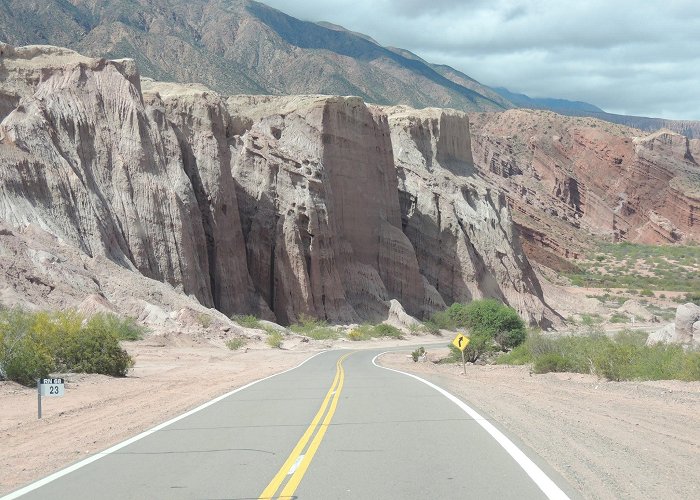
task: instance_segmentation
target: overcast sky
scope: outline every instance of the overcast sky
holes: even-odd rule
[[[487,85],[500,86],[535,97],[551,97],[587,101],[613,113],[700,120],[700,0],[330,0],[261,0],[267,4],[299,18],[312,21],[328,21],[371,36],[381,44],[408,49],[430,62],[448,64]]]

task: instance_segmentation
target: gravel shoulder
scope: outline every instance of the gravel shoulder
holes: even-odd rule
[[[661,381],[657,382],[609,382],[589,375],[573,374],[558,374],[532,375],[527,367],[490,365],[484,366],[468,365],[466,377],[460,364],[436,364],[432,362],[447,355],[447,349],[429,349],[428,362],[415,364],[406,353],[386,353],[379,360],[381,365],[416,374],[436,383],[474,405],[475,409],[484,411],[512,435],[516,436],[561,474],[583,497],[593,499],[654,498],[677,499],[700,498],[700,382]]]

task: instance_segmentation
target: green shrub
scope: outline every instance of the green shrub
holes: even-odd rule
[[[123,340],[132,341],[141,340],[148,331],[144,326],[138,324],[134,319],[129,317],[121,318],[115,314],[107,313],[98,313],[90,318],[89,323],[94,328],[99,328],[113,333],[118,340]]]
[[[680,374],[678,378],[682,380],[691,381],[695,381],[700,380],[700,352],[689,352],[685,358],[681,370]]]
[[[600,334],[554,338],[531,334],[523,344],[509,353],[499,357],[496,362],[507,364],[522,364],[530,359],[533,363],[533,372],[544,373],[548,371],[565,371],[594,374],[613,381],[628,380],[664,380],[669,379],[700,380],[700,352],[685,352],[681,346],[660,344],[649,346],[645,344],[647,334],[630,330],[623,330],[612,339]]]
[[[142,337],[144,329],[130,319],[121,319],[111,314],[97,314],[83,325],[84,317],[74,311],[48,312],[29,312],[18,310],[0,310],[0,375],[26,385],[33,385],[37,378],[47,377],[54,370],[97,373],[123,377],[133,365],[133,360],[119,345],[120,339],[132,340]]]
[[[258,318],[253,315],[235,315],[230,318],[240,325],[246,328],[262,329],[262,326]]]
[[[381,323],[374,326],[372,336],[377,337],[390,337],[400,339],[404,338],[402,332],[397,328],[387,324]]]
[[[630,322],[630,318],[625,314],[624,314],[616,312],[611,315],[610,320],[609,318],[610,323],[628,323]]]
[[[201,326],[206,329],[210,327],[212,322],[212,318],[209,314],[201,313],[200,313],[197,318]]]
[[[424,330],[428,333],[437,336],[441,336],[440,327],[434,320],[430,319],[426,321],[425,321],[423,325]]]
[[[654,295],[655,295],[653,291],[647,288],[643,289],[639,292],[640,297],[641,296],[650,297],[654,297]]]
[[[74,333],[67,335],[65,339],[61,344],[61,348],[56,354],[59,362],[66,370],[89,373],[97,373],[115,376],[125,376],[133,365],[133,361],[126,351],[120,347],[116,333],[106,328],[105,323],[99,320],[95,321],[90,320],[85,327]]]
[[[692,293],[687,293],[684,298],[683,302],[689,302],[693,303],[697,305],[700,305],[700,292],[690,292]]]
[[[247,344],[248,340],[246,338],[242,337],[236,337],[231,339],[226,342],[226,346],[231,350],[237,350],[243,347]]]
[[[515,310],[494,299],[474,300],[459,311],[460,317],[464,317],[464,324],[471,332],[471,337],[475,337],[470,342],[470,348],[472,342],[489,344],[489,339],[495,340],[502,350],[511,349],[521,344],[526,339],[526,331],[524,323]]]
[[[270,333],[267,338],[266,341],[269,346],[273,348],[281,348],[282,343],[283,341],[283,337],[281,333],[277,331],[273,331],[275,332]]]
[[[361,328],[356,328],[347,333],[347,338],[352,341],[356,341],[369,340],[371,337],[368,332]]]
[[[14,310],[0,312],[0,374],[4,378],[29,386],[35,384],[37,378],[47,377],[55,367],[54,359],[48,345],[48,338],[43,334],[34,330],[33,319],[32,315],[23,311]]]
[[[496,364],[521,365],[530,364],[533,360],[530,348],[524,343],[512,350],[499,356],[495,361]]]
[[[384,324],[370,325],[372,324],[364,324],[358,326],[348,333],[348,338],[351,340],[367,340],[371,338],[384,337],[391,337],[399,339],[403,338],[402,333],[399,329],[390,325]]]
[[[411,355],[414,362],[417,362],[419,358],[425,354],[425,348],[421,346],[417,349],[413,351],[412,351]]]
[[[310,337],[316,340],[334,339],[338,337],[338,332],[329,326],[327,322],[304,314],[299,317],[298,323],[291,325],[290,328],[293,332]]]
[[[549,352],[536,358],[533,365],[533,372],[540,374],[552,372],[565,372],[569,370],[569,364],[566,358],[561,354],[557,352]]]

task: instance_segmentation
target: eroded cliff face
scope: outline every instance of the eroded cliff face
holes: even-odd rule
[[[230,165],[218,151],[207,151],[209,162],[193,163],[181,146],[182,134],[196,134],[191,130],[179,130],[166,118],[167,107],[156,95],[144,102],[137,70],[132,61],[113,61],[97,60],[70,62],[55,73],[41,66],[41,58],[36,62],[43,75],[31,94],[22,96],[20,103],[2,122],[0,152],[0,218],[17,227],[36,224],[75,245],[89,256],[103,255],[125,267],[137,270],[145,276],[177,286],[207,306],[218,305],[226,314],[241,309],[243,300],[226,292],[236,288],[241,290],[249,280],[243,252],[228,240],[223,256],[208,252],[208,240],[222,240],[222,234],[240,232],[231,180],[227,192],[219,202],[217,189],[210,190],[213,202],[200,203],[190,174],[217,183],[223,173],[230,177]],[[222,211],[227,198],[234,212],[227,220],[217,219],[207,211]],[[192,127],[197,128],[197,110],[189,110]],[[206,134],[217,135],[209,122]],[[190,137],[192,148],[198,148],[196,137]],[[214,220],[215,228],[205,226],[207,220]],[[223,236],[235,242],[236,236]]]
[[[486,297],[496,297],[513,306],[526,318],[532,322],[542,323],[546,315],[553,316],[544,304],[538,281],[520,246],[504,195],[475,175],[470,143],[469,120],[466,114],[452,110],[435,109],[415,110],[403,107],[385,108],[389,120],[401,201],[403,229],[416,250],[420,268],[430,288],[448,304]]]
[[[122,269],[163,282],[226,314],[250,312],[285,323],[296,321],[304,314],[338,322],[386,319],[393,301],[398,300],[409,314],[422,317],[453,302],[488,296],[501,298],[518,309],[529,321],[547,325],[547,311],[537,281],[520,248],[503,195],[474,178],[468,120],[462,113],[369,107],[359,98],[318,96],[274,97],[235,96],[227,100],[201,86],[169,84],[140,79],[133,61],[92,60],[53,48],[11,49],[4,45],[4,63],[15,93],[7,102],[16,104],[0,124],[0,222],[18,230],[39,226],[91,260],[107,259]],[[81,287],[99,296],[101,286]],[[46,55],[58,54],[61,65]],[[41,301],[51,302],[51,291]]]
[[[504,191],[513,210],[515,221],[529,239],[560,256],[576,257],[585,244],[585,234],[591,234],[616,241],[623,240],[650,243],[700,241],[700,225],[698,218],[700,171],[695,153],[696,142],[669,131],[660,131],[647,136],[643,132],[589,118],[570,118],[543,111],[513,110],[495,114],[473,114],[473,147],[476,165],[481,172]]]
[[[402,232],[396,178],[386,115],[371,112],[359,98],[321,97],[308,96],[287,98],[243,97],[229,99],[229,105],[238,122],[256,122],[241,138],[234,169],[251,273],[257,288],[282,321],[293,321],[302,313],[340,321],[386,318],[391,298],[398,299],[411,314],[422,315],[425,293],[413,247]]]

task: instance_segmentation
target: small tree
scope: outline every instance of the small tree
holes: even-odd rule
[[[526,339],[526,331],[524,323],[515,310],[494,299],[483,299],[473,301],[464,307],[460,314],[464,319],[465,326],[470,329],[473,343],[478,338],[479,342],[491,340],[496,342],[502,350],[509,350],[521,344]]]

